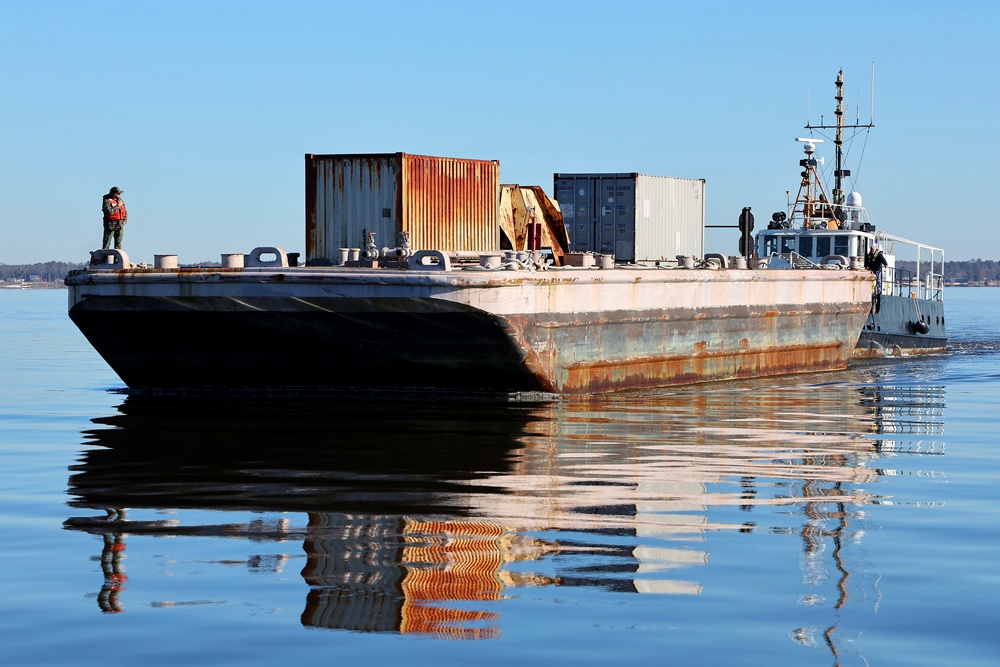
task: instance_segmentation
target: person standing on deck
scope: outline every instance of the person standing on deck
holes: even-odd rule
[[[123,191],[117,187],[112,187],[103,198],[102,210],[103,214],[103,237],[102,248],[107,249],[111,247],[112,237],[114,241],[114,248],[119,251],[122,246],[124,227],[127,222],[127,210],[124,202],[121,198]]]
[[[873,286],[874,298],[873,305],[877,313],[880,306],[880,297],[883,291],[882,278],[882,269],[888,266],[888,262],[877,243],[875,241],[865,255],[865,267],[874,273],[875,281]]]
[[[873,243],[866,255],[865,260],[865,267],[877,275],[881,273],[881,268],[888,266],[888,263],[877,243]]]

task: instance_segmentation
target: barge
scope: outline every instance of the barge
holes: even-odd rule
[[[578,192],[565,222],[559,204],[537,188],[499,184],[499,162],[397,154],[306,155],[306,258],[271,245],[222,256],[219,266],[179,267],[176,255],[156,255],[153,264],[133,263],[123,250],[95,250],[88,268],[68,274],[69,317],[129,388],[139,390],[223,390],[422,389],[503,392],[592,393],[846,368],[871,306],[872,273],[837,264],[782,272],[749,267],[741,258],[703,253],[705,181],[632,175],[556,175]],[[586,250],[570,242],[570,233],[600,245]]]

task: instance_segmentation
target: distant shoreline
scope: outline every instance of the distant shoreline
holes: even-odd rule
[[[62,282],[52,282],[41,281],[37,282],[0,282],[0,289],[7,291],[24,291],[39,290],[66,289],[66,285]]]

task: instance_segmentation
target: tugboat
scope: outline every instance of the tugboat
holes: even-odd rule
[[[866,267],[875,274],[870,311],[854,352],[856,358],[894,356],[945,352],[947,340],[943,297],[944,250],[888,233],[877,228],[865,207],[860,193],[853,191],[845,196],[843,186],[851,171],[843,168],[844,130],[870,130],[875,124],[844,124],[843,73],[840,69],[836,82],[836,125],[806,124],[808,131],[835,130],[835,164],[832,192],[826,189],[818,170],[824,159],[816,157],[817,146],[824,140],[812,136],[795,140],[803,145],[805,156],[800,160],[801,180],[796,198],[789,201],[787,210],[773,213],[767,229],[758,232],[754,249],[760,268],[781,269],[846,266],[853,268]],[[907,259],[901,260],[900,251]]]

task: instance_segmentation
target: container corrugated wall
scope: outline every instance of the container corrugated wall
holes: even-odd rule
[[[705,193],[706,183],[704,179],[693,179],[641,175],[637,177],[635,253],[637,261],[674,260],[678,254],[702,257],[704,253]]]
[[[410,231],[413,248],[474,251],[491,251],[499,248],[499,229],[498,212],[500,179],[498,161],[490,161],[434,157],[403,154],[403,230]]]
[[[306,238],[307,262],[314,265],[332,264],[340,247],[364,247],[363,230],[375,231],[375,245],[393,247],[400,243],[400,232],[409,231],[411,248],[468,251],[492,251],[499,247],[498,203],[499,199],[499,162],[393,153],[357,155],[306,155]]]
[[[613,174],[558,174],[554,176],[554,191],[576,252],[590,251],[615,255],[618,261],[643,262],[674,259],[678,255],[704,255],[705,180],[642,175],[635,173]]]

